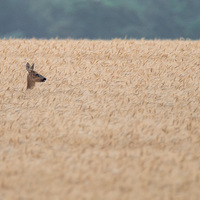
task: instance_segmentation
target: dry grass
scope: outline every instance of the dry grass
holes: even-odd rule
[[[96,41],[82,40],[78,41],[70,40],[0,40],[0,47],[0,189],[0,199],[8,200],[55,199],[99,199],[118,200],[147,199],[182,199],[200,199],[200,100],[200,41],[142,41],[128,40]],[[48,78],[46,83],[37,83],[33,90],[26,91],[26,79],[27,73],[25,68],[26,62],[35,62],[35,70]]]

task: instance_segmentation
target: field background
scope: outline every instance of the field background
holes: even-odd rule
[[[177,199],[200,199],[200,90],[199,86],[200,78],[200,41],[178,41],[113,40],[106,41],[72,40],[11,40],[0,40],[0,186],[0,199],[9,200],[54,199],[106,199],[110,200],[117,199]],[[26,62],[35,62],[35,70],[47,78],[46,83],[37,83],[33,90],[26,90],[26,80],[27,72],[25,68]]]

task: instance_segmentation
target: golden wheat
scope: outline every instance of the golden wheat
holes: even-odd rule
[[[0,199],[12,200],[17,199],[110,199],[131,199],[199,199],[200,173],[200,90],[199,86],[200,76],[200,41],[178,41],[112,40],[108,41],[70,40],[11,40],[0,40],[0,184]],[[26,62],[35,62],[36,70],[47,78],[47,82],[38,84],[33,90],[26,90]]]

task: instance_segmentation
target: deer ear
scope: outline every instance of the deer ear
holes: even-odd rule
[[[31,67],[32,70],[34,70],[34,62]]]
[[[26,65],[26,70],[29,72],[33,71],[34,67],[34,62],[32,66],[28,63]]]
[[[32,70],[30,64],[28,62],[26,65],[26,70],[29,72]]]

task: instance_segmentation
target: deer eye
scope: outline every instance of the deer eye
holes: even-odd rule
[[[39,77],[39,74],[36,74],[36,77]]]

